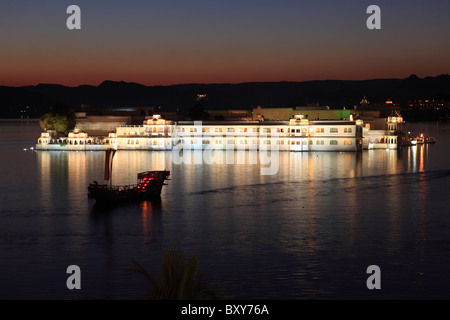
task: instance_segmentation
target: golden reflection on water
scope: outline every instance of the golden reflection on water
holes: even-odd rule
[[[359,231],[362,212],[361,196],[379,196],[371,192],[379,193],[387,203],[383,203],[380,210],[388,211],[389,229],[388,236],[394,238],[400,232],[399,228],[402,212],[395,204],[402,185],[398,185],[399,191],[384,192],[383,188],[371,190],[361,190],[361,177],[384,176],[387,187],[398,184],[398,173],[405,172],[398,150],[368,150],[361,153],[345,152],[326,152],[308,153],[280,152],[279,157],[279,170],[276,176],[263,176],[259,174],[259,164],[248,164],[249,155],[247,151],[237,151],[234,164],[196,164],[194,160],[189,164],[174,165],[171,152],[120,151],[116,153],[113,164],[113,184],[132,184],[136,182],[136,174],[141,171],[154,170],[171,170],[172,176],[168,186],[163,189],[164,197],[176,203],[178,198],[183,200],[178,209],[189,212],[189,216],[181,216],[180,219],[206,220],[216,204],[213,197],[203,197],[202,211],[198,206],[199,197],[188,196],[196,192],[213,191],[240,186],[256,186],[281,182],[280,188],[286,188],[285,183],[292,183],[293,189],[286,189],[285,197],[293,197],[291,202],[280,202],[280,209],[290,210],[298,216],[280,214],[277,218],[282,226],[281,233],[293,246],[288,247],[296,251],[296,247],[312,252],[320,248],[321,233],[326,232],[323,228],[331,228],[333,223],[344,223],[346,230],[346,240],[349,245],[354,245]],[[103,181],[104,154],[100,152],[38,152],[37,156],[41,178],[41,201],[48,210],[54,210],[56,191],[67,190],[66,200],[70,208],[87,207],[87,184],[94,180]],[[252,188],[246,188],[230,203],[221,204],[232,207],[238,205],[245,206],[252,202],[256,208],[272,210],[270,203],[265,204],[267,196],[257,192]],[[413,171],[422,171],[426,155],[424,146],[410,148],[407,153],[407,167]],[[144,241],[148,241],[152,225],[153,203],[143,202],[140,206],[142,230]],[[80,231],[85,227],[74,217],[69,217],[67,222],[75,232]],[[337,212],[323,212],[324,195],[326,200],[334,202],[328,206]],[[234,225],[234,228],[251,228],[241,233],[256,232],[250,224]],[[329,213],[331,221],[324,224],[322,220]],[[202,157],[201,151],[195,151],[191,157]],[[335,182],[330,186],[341,190],[329,190],[330,180]],[[216,224],[221,222],[211,220],[210,223]],[[421,187],[425,187],[426,182],[421,182]],[[294,202],[297,207],[290,207]],[[295,199],[297,193],[301,198]]]
[[[421,145],[417,145],[409,147],[408,148],[408,168],[409,168],[414,172],[424,172],[424,165],[425,163],[428,159],[428,155],[429,145],[427,144],[419,144]]]

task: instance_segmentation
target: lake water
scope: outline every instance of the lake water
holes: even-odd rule
[[[406,131],[436,137],[437,144],[403,148],[397,151],[375,150],[352,153],[329,152],[315,153],[279,153],[279,172],[275,175],[260,175],[261,164],[173,164],[170,152],[118,151],[114,159],[113,184],[135,183],[139,171],[166,169],[171,171],[171,179],[163,189],[161,204],[131,204],[109,209],[97,209],[94,200],[87,197],[87,184],[94,180],[103,181],[103,152],[51,152],[30,150],[41,131],[36,123],[24,121],[0,121],[0,299],[49,299],[94,298],[139,299],[146,291],[146,282],[139,276],[125,273],[135,259],[156,277],[164,251],[171,247],[180,248],[188,258],[197,252],[200,259],[199,269],[208,273],[214,285],[226,299],[450,299],[450,125],[445,123],[419,123],[406,125]],[[71,291],[66,288],[66,267],[74,264],[81,268],[82,290]],[[366,268],[375,264],[381,268],[381,290],[368,290]],[[244,158],[249,155],[244,152],[235,156]]]

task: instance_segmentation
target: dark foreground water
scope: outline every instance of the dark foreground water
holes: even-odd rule
[[[188,258],[197,252],[200,258],[199,270],[206,271],[226,299],[450,299],[450,125],[440,123],[416,124],[406,127],[413,134],[422,132],[437,137],[437,144],[407,148],[397,151],[365,151],[361,153],[280,153],[278,174],[266,176],[260,174],[260,164],[172,164],[171,152],[118,152],[114,160],[114,184],[134,183],[138,171],[165,169],[171,170],[171,179],[164,188],[160,204],[144,203],[124,206],[107,210],[95,208],[93,200],[87,198],[87,184],[93,180],[103,181],[103,152],[38,152],[31,150],[41,129],[34,123],[1,121],[0,129],[0,299],[46,299],[95,298],[138,299],[145,293],[146,284],[142,277],[124,272],[136,260],[156,276],[163,253],[169,247],[181,248]],[[66,268],[71,264],[79,265],[82,273],[82,289],[74,292],[66,288]],[[381,290],[369,290],[366,286],[368,265],[378,265],[381,270]],[[242,163],[249,154],[236,154]]]

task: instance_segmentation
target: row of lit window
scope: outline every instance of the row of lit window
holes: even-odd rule
[[[223,140],[221,139],[213,139],[212,143],[217,144],[222,144],[224,141],[228,144],[235,144],[246,145],[250,142],[255,145],[260,143],[260,139],[256,139],[249,141],[246,139],[240,139],[235,141],[234,139]],[[291,145],[308,145],[306,144],[313,145],[314,143],[313,139],[308,142],[305,140],[291,140]],[[191,139],[187,141],[192,145],[195,145],[200,141],[196,139]],[[315,140],[315,145],[324,145],[326,141],[322,140]],[[264,144],[270,145],[273,141],[266,139],[261,141]],[[338,140],[330,140],[329,143],[331,145],[337,145],[339,144]],[[352,145],[352,140],[344,140],[343,145]],[[207,139],[203,139],[205,140],[201,140],[201,143],[207,145],[212,142]],[[286,140],[276,140],[276,144],[284,145]],[[153,140],[152,145],[158,145],[158,140]],[[184,144],[186,142],[183,138],[179,141]],[[174,140],[173,144],[175,145],[176,143]],[[135,143],[138,144],[138,142]]]
[[[208,132],[223,133],[224,131],[229,132],[238,132],[245,133],[249,132],[258,133],[260,132],[260,128],[251,128],[251,130],[248,128],[238,128],[240,129],[234,128],[216,128],[202,127],[202,132],[206,133]],[[285,128],[262,128],[261,132],[267,133],[276,132],[284,133],[285,131],[286,133]],[[178,132],[199,132],[196,127],[192,127],[188,128],[180,127],[179,129],[178,127]]]
[[[247,128],[238,128],[240,129],[232,128],[226,128],[226,132],[233,133],[237,132],[244,133],[252,132],[255,133],[259,133],[261,128],[251,128],[251,130]],[[283,128],[276,128],[272,129],[268,128],[262,128],[261,132],[265,133],[269,133],[274,132],[283,133],[288,132]],[[203,133],[213,132],[218,133],[222,133],[224,132],[223,128],[209,128],[205,127],[201,129]],[[178,128],[178,132],[187,132],[194,133],[199,132],[196,127],[186,128]],[[308,130],[307,128],[291,128],[290,133],[301,133],[306,134]],[[326,129],[322,128],[316,128],[315,131],[317,133],[324,133]],[[330,128],[329,133],[337,133],[339,132],[338,128]],[[352,128],[348,128],[344,128],[344,133],[352,133]],[[314,128],[310,128],[310,132],[314,132]]]
[[[307,141],[303,140],[304,141],[296,140],[297,141],[293,140],[291,142],[291,145],[298,145],[302,144],[303,145],[307,145]],[[325,144],[324,140],[316,140],[315,144],[318,145],[323,145]],[[330,140],[329,143],[331,145],[337,145],[340,143],[336,140]],[[345,140],[344,143],[344,145],[352,145],[352,141],[350,140]],[[309,140],[309,145],[313,145],[314,144],[313,140]]]

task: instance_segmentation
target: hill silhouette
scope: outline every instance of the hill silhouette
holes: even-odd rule
[[[69,104],[76,108],[83,104],[87,104],[99,107],[115,107],[124,106],[131,107],[148,106],[157,107],[165,111],[176,111],[185,112],[194,105],[197,94],[207,94],[207,99],[205,107],[209,109],[248,109],[259,105],[265,107],[292,107],[315,103],[333,108],[351,107],[358,105],[364,95],[371,103],[378,103],[390,99],[400,103],[405,102],[410,99],[439,99],[450,100],[450,76],[445,74],[434,77],[419,78],[415,74],[403,79],[378,79],[354,81],[344,80],[328,80],[297,82],[250,82],[234,84],[184,84],[164,86],[146,86],[138,83],[106,80],[97,86],[87,85],[71,87],[55,84],[41,84],[33,86],[12,87],[0,86],[0,117],[20,117],[21,111],[27,110],[29,117],[37,117],[45,110],[55,104]]]

